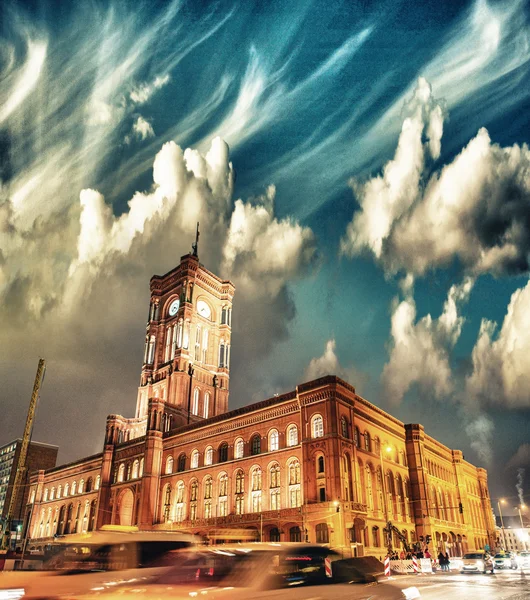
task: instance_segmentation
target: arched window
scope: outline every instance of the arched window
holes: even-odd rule
[[[190,490],[190,501],[197,501],[198,499],[198,493],[199,485],[197,480],[195,480],[191,483]]]
[[[235,512],[239,515],[244,513],[244,474],[242,470],[238,470],[236,474],[235,485],[236,483],[235,492]]]
[[[297,460],[294,461],[289,464],[289,484],[292,485],[296,484],[300,484],[301,480],[301,475],[300,462]]]
[[[172,456],[168,456],[166,460],[165,473],[165,474],[169,474],[173,473],[173,470],[174,460]]]
[[[329,543],[329,534],[328,525],[325,523],[320,523],[316,525],[316,543]]]
[[[171,326],[167,328],[166,333],[166,339],[164,357],[164,362],[168,362],[171,358],[172,336],[174,329],[175,328]]]
[[[210,446],[206,448],[205,453],[205,457],[204,464],[207,466],[212,464],[213,462],[213,448]]]
[[[253,469],[252,476],[252,490],[251,494],[252,504],[252,512],[256,513],[262,511],[262,472],[260,467]]]
[[[133,463],[132,470],[132,477],[133,479],[137,479],[139,475],[139,460],[137,459],[135,459]]]
[[[153,364],[154,360],[155,350],[155,336],[151,335],[149,339],[148,353],[147,356],[147,364]]]
[[[312,417],[311,424],[312,437],[315,438],[323,437],[324,433],[323,424],[323,419],[321,415],[317,414]]]
[[[62,487],[63,486],[59,485],[57,491],[57,499],[60,499],[62,494]],[[32,503],[33,503],[33,501],[29,501]]]
[[[210,396],[209,392],[206,392],[204,396],[203,415],[204,418],[208,418],[209,414]]]
[[[244,457],[244,443],[243,439],[240,438],[236,440],[235,445],[234,456],[237,460]]]
[[[197,450],[193,450],[191,454],[190,468],[193,469],[198,468],[199,464],[199,451]]]
[[[164,495],[163,514],[163,518],[164,522],[168,522],[170,518],[171,508],[171,485],[167,484],[165,488]]]
[[[321,474],[325,472],[325,463],[324,458],[323,456],[319,456],[317,460],[317,473],[320,474]]]
[[[288,427],[287,432],[287,445],[290,447],[294,446],[298,444],[298,429],[296,425],[293,424]]]
[[[269,433],[269,450],[270,452],[279,450],[279,436],[278,431],[275,429]]]
[[[373,501],[372,477],[372,472],[369,466],[367,464],[366,469],[366,500],[367,506],[369,511],[373,511],[374,506]]]
[[[193,397],[192,408],[191,410],[192,414],[197,415],[199,414],[199,388],[195,388],[194,391]]]
[[[54,500],[55,499],[55,495],[56,489],[55,487],[52,487],[50,494],[50,500]]]
[[[279,488],[280,486],[280,468],[278,464],[275,464],[270,467],[269,471],[270,481],[270,488]]]
[[[183,339],[183,321],[181,318],[178,322],[177,326],[177,330],[176,343],[177,348],[181,348],[182,347]]]
[[[178,472],[182,472],[186,470],[186,454],[182,453],[179,455],[177,468]]]
[[[377,526],[373,526],[375,527],[372,527],[372,546],[376,548],[380,546],[380,542],[379,529]]]
[[[252,437],[251,442],[251,454],[254,455],[260,454],[261,450],[261,438],[259,434],[257,434]]]
[[[213,485],[213,481],[211,476],[209,476],[205,479],[204,486],[204,498],[207,499],[211,499],[212,497]]]
[[[88,531],[92,531],[95,530],[96,520],[96,516],[97,500],[94,499],[90,504],[90,509],[88,521]]]
[[[371,452],[371,442],[370,433],[367,431],[365,431],[364,436],[364,449],[369,452]]]
[[[219,348],[219,367],[222,368],[225,366],[225,346],[224,341],[221,341]]]
[[[64,489],[64,496],[67,497],[68,497],[69,493],[69,485],[70,484],[66,483]]]
[[[218,451],[219,462],[226,462],[228,459],[228,443],[224,442],[220,444]]]
[[[84,481],[82,478],[79,483],[78,492],[80,494],[82,494],[84,491]]]
[[[48,501],[49,491],[47,487],[44,491],[43,498],[43,502],[47,502]]]
[[[177,485],[176,492],[175,520],[177,522],[181,522],[184,520],[185,512],[184,495],[185,487],[183,482],[179,481]]]
[[[243,471],[239,470],[236,474],[236,494],[244,493],[244,475]]]
[[[140,460],[139,473],[139,477],[141,477],[143,476],[144,466],[144,460],[143,456]],[[98,487],[99,489],[99,485],[98,483]]]
[[[348,428],[348,424],[347,420],[343,415],[340,420],[341,430],[341,435],[346,438],[348,437],[348,432],[349,434]]]
[[[201,329],[200,325],[197,325],[196,328],[195,350],[194,358],[196,362],[201,360],[200,346],[201,340]]]
[[[92,491],[93,487],[93,481],[92,477],[89,477],[86,483],[85,490],[88,493]]]
[[[381,446],[380,445],[380,439],[377,437],[375,437],[374,440],[374,452],[378,454],[380,453]]]
[[[276,543],[280,542],[280,532],[278,528],[276,527],[272,527],[269,533],[269,538],[271,542]]]
[[[204,327],[202,342],[202,362],[204,363],[208,362],[207,361],[208,341],[209,333],[208,329]]]
[[[71,488],[71,495],[75,495],[76,493],[77,486],[77,482],[75,481],[73,481]],[[124,469],[124,465],[122,464],[120,468],[120,470],[122,466]],[[123,478],[120,480],[123,481]]]
[[[356,426],[355,425],[354,432],[354,444],[358,449],[360,445],[360,432],[358,427]]]

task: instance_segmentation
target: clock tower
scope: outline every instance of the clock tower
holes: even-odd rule
[[[198,229],[197,239],[193,247],[193,252],[182,257],[178,266],[162,276],[154,275],[150,282],[151,295],[142,369],[137,399],[136,418],[143,419],[147,415],[149,398],[159,398],[164,401],[171,418],[165,429],[170,429],[226,412],[228,408],[232,305],[235,288],[230,281],[221,279],[200,265],[198,254]]]

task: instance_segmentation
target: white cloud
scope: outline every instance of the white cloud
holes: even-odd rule
[[[336,375],[349,383],[358,389],[366,382],[366,376],[353,367],[345,368],[340,363],[336,351],[336,341],[332,338],[326,342],[324,353],[319,357],[311,359],[304,376],[306,381],[317,379],[329,375]]]
[[[453,285],[450,289],[442,313],[438,319],[433,319],[430,314],[416,321],[416,307],[413,297],[409,296],[404,300],[395,304],[391,319],[391,338],[389,362],[384,366],[382,378],[387,398],[394,404],[399,404],[405,394],[413,384],[417,384],[426,393],[438,398],[449,396],[453,390],[449,353],[456,343],[460,335],[464,319],[459,313],[459,306],[467,300],[472,287],[472,280],[468,279],[459,285]]]
[[[501,329],[495,338],[496,323],[484,319],[481,324],[479,335],[472,353],[473,371],[466,381],[466,393],[479,403],[492,405],[502,404],[514,409],[530,407],[530,397],[528,393],[530,386],[530,310],[530,281],[525,287],[515,291],[512,296]]]
[[[492,143],[486,130],[482,128],[478,133],[452,162],[430,176],[424,160],[423,135],[427,135],[430,152],[433,157],[439,155],[443,121],[440,105],[433,105],[427,84],[421,80],[413,98],[419,105],[415,118],[405,119],[394,159],[384,167],[382,176],[377,176],[362,184],[354,180],[351,185],[362,209],[354,215],[341,244],[342,252],[352,255],[367,249],[382,263],[388,273],[394,273],[400,270],[420,275],[433,268],[447,266],[457,257],[467,270],[474,274],[490,272],[498,275],[529,271],[530,239],[530,224],[526,218],[530,195],[530,152],[527,145],[504,148]]]
[[[315,240],[312,231],[289,219],[278,220],[274,216],[274,203],[275,187],[270,185],[265,194],[252,204],[237,200],[232,214],[226,243],[223,252],[223,269],[231,276],[237,276],[241,285],[254,293],[270,293],[276,296],[286,279],[292,279],[301,276],[306,268],[315,258]]]
[[[133,89],[130,93],[130,98],[133,103],[141,105],[147,102],[151,98],[154,93],[166,85],[170,80],[169,74],[162,76],[158,76],[150,83],[144,83]]]
[[[138,114],[132,128],[133,132],[139,140],[144,140],[155,136],[155,133],[151,124],[144,118]]]
[[[404,120],[394,159],[385,165],[382,176],[376,177],[363,184],[353,179],[350,183],[361,206],[361,211],[356,214],[348,226],[346,235],[341,242],[341,252],[350,255],[357,254],[365,248],[369,248],[379,260],[383,255],[383,245],[391,233],[393,225],[412,207],[419,193],[419,186],[424,165],[426,148],[435,159],[439,154],[443,120],[441,108],[432,97],[432,91],[427,81],[421,77],[406,110],[412,114]],[[427,145],[424,145],[422,137],[425,133],[429,139]]]

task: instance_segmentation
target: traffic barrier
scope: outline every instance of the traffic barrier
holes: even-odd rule
[[[325,565],[325,569],[326,577],[331,578],[332,578],[332,574],[331,559],[328,557],[326,557],[324,561]]]
[[[419,573],[419,571],[418,560],[416,556],[413,556],[412,559],[413,571],[415,574]]]
[[[385,571],[385,576],[390,577],[391,571],[390,563],[390,559],[387,555],[387,557],[385,557],[384,565]]]

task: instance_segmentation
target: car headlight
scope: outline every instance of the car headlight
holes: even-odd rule
[[[476,564],[477,568],[482,569],[484,568],[484,562],[481,560],[477,560]]]

